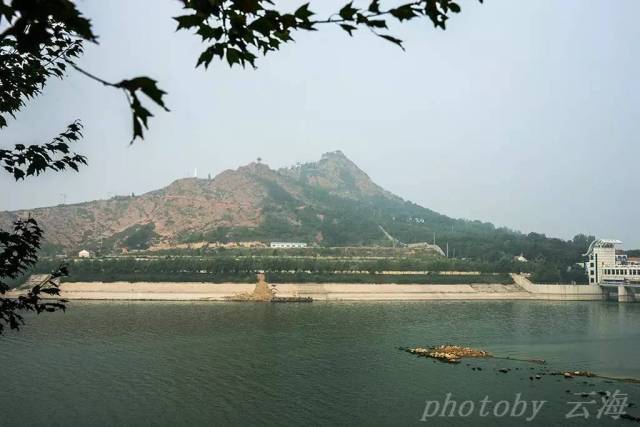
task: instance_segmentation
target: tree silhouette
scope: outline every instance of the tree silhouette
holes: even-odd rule
[[[71,0],[0,0],[0,128],[7,126],[7,118],[12,117],[30,100],[38,95],[51,77],[64,78],[68,70],[72,69],[105,86],[123,91],[128,102],[132,120],[132,143],[138,138],[142,139],[153,115],[148,106],[148,100],[165,111],[169,111],[164,102],[165,93],[151,77],[141,76],[110,82],[79,66],[76,61],[82,53],[83,43],[98,43],[90,20],[83,16]],[[367,29],[373,34],[402,48],[402,41],[388,32],[387,20],[407,21],[420,18],[428,19],[437,28],[444,29],[451,14],[460,12],[460,6],[452,0],[418,0],[391,7],[383,7],[381,0],[372,0],[363,8],[349,2],[328,18],[317,19],[308,2],[291,12],[283,12],[276,9],[270,0],[181,0],[186,14],[174,18],[177,22],[177,30],[191,30],[202,39],[205,46],[195,65],[207,67],[217,57],[230,65],[255,66],[258,55],[266,55],[293,41],[295,31],[317,31],[324,25],[337,25],[350,35],[360,29]],[[85,157],[69,150],[69,144],[80,139],[81,122],[74,120],[64,132],[42,145],[15,145],[13,149],[0,149],[0,166],[18,180],[48,171],[77,170],[88,162]],[[43,233],[33,218],[15,221],[12,231],[0,231],[0,296],[8,290],[7,280],[18,277],[37,262],[37,254]],[[23,320],[19,313],[25,310],[39,312],[64,309],[64,301],[42,302],[41,295],[57,296],[60,292],[55,280],[67,274],[66,266],[60,266],[44,282],[33,287],[27,294],[17,298],[0,298],[0,334],[6,325],[16,330]]]

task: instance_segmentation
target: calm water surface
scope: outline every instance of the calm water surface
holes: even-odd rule
[[[633,425],[628,420],[594,419],[601,405],[600,396],[582,397],[572,393],[621,390],[633,404],[640,405],[640,385],[597,379],[568,379],[544,374],[541,380],[529,380],[529,376],[560,370],[587,370],[614,377],[640,377],[640,304],[585,302],[432,302],[273,304],[195,303],[73,303],[66,314],[43,315],[29,320],[24,330],[0,337],[0,426],[47,425],[379,425],[523,425],[523,418],[440,417],[421,422],[426,400],[444,400],[446,392],[458,401],[471,400],[477,402],[487,395],[491,401],[514,400],[517,392],[523,400],[548,400],[531,425]],[[400,347],[451,343],[480,347],[500,356],[547,359],[546,367],[507,360],[476,360],[454,366],[417,358],[396,349]],[[589,406],[591,419],[564,419],[572,401],[598,400]],[[626,411],[640,416],[640,408],[633,406]],[[512,369],[507,373],[499,372],[500,367]]]

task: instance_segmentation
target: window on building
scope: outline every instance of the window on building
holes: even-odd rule
[[[595,283],[595,279],[593,277],[590,279],[590,283]]]
[[[592,267],[594,267],[594,263],[592,262],[590,263],[590,267],[594,268]]]

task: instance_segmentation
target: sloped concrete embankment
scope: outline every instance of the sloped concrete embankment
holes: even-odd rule
[[[337,300],[350,301],[426,300],[495,300],[530,299],[532,295],[516,285],[485,284],[471,285],[418,285],[370,284],[347,284],[334,283],[330,284],[276,284],[277,295],[283,297],[297,296],[310,297],[317,301],[333,301]],[[135,283],[123,282],[104,283],[100,282],[80,282],[78,283],[62,283],[61,288],[61,297],[73,300],[213,300],[226,300],[240,293],[253,291],[255,284],[221,283],[159,283],[139,282]]]
[[[549,300],[584,301],[602,300],[602,289],[597,285],[582,285],[560,284],[536,284],[531,282],[526,276],[518,274],[511,274],[515,284],[531,294],[532,299]]]
[[[277,295],[283,297],[299,296],[312,298],[317,301],[398,301],[421,300],[556,300],[561,301],[602,300],[602,292],[598,286],[590,285],[549,285],[535,284],[523,275],[513,274],[514,285],[490,284],[473,284],[445,285],[353,284],[334,283],[324,284],[276,284]],[[78,282],[60,284],[61,297],[72,300],[136,300],[179,301],[223,301],[241,293],[252,293],[256,285],[252,283],[196,283],[174,282],[155,283],[147,282],[110,282]]]

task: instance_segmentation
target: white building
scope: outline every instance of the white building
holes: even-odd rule
[[[78,253],[78,257],[81,258],[89,258],[91,255],[89,251],[83,249]]]
[[[307,243],[297,242],[271,242],[270,245],[271,248],[305,248],[307,247]]]
[[[617,283],[632,282],[640,284],[640,263],[630,262],[626,256],[622,256],[616,253],[616,246],[622,244],[620,240],[603,239],[593,241],[585,255],[588,257],[587,266],[587,272],[590,284]]]

